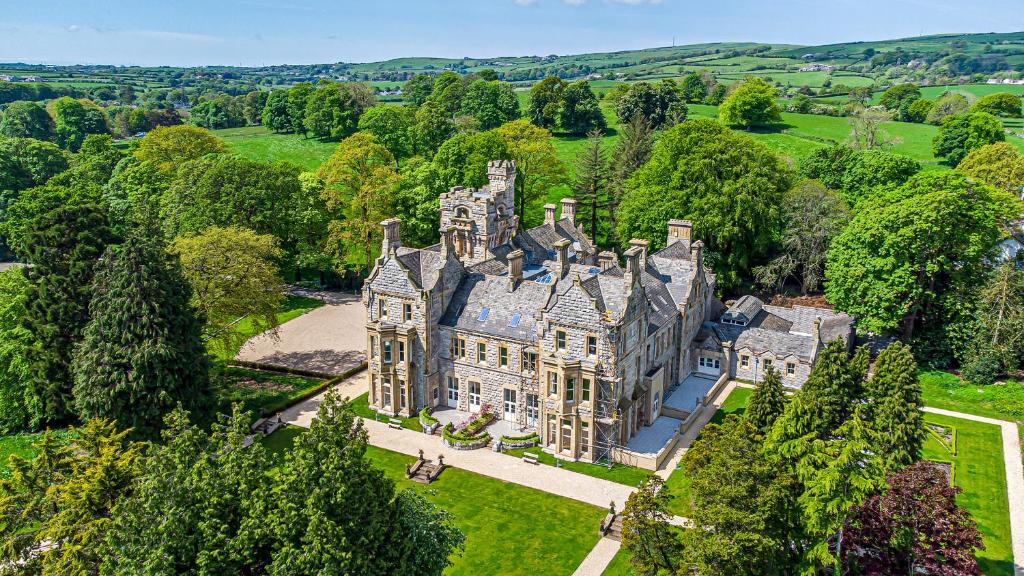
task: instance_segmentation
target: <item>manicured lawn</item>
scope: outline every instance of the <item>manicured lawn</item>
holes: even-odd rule
[[[676,515],[685,517],[693,512],[689,502],[688,493],[688,482],[683,473],[681,467],[677,467],[666,481],[665,485],[674,497],[669,506],[669,511]],[[747,401],[753,390],[745,387],[736,387],[726,399],[721,408],[714,414],[709,423],[719,424],[723,422],[726,416],[730,414],[743,415]]]
[[[263,415],[269,415],[281,410],[293,401],[305,396],[323,385],[324,381],[321,379],[249,369],[240,367],[227,367],[224,374],[225,387],[222,391],[222,398],[227,404],[242,403],[244,409],[251,412],[257,418]]]
[[[216,130],[214,134],[225,141],[231,151],[244,158],[261,162],[285,161],[295,164],[308,171],[316,170],[337,148],[338,142],[322,142],[314,138],[304,138],[300,135],[290,134],[276,134],[261,126]]]
[[[374,420],[385,421],[387,417],[376,412],[369,408],[368,401],[368,392],[351,400],[349,404],[355,414],[365,419]],[[402,422],[402,427],[418,432],[422,432],[422,428],[419,422],[418,415],[407,418],[399,418]]]
[[[280,311],[277,315],[277,321],[280,325],[323,305],[322,300],[297,296],[287,296]],[[207,341],[207,350],[217,359],[223,361],[233,360],[243,344],[238,344],[226,347],[221,339],[215,338]],[[229,329],[241,337],[234,341],[243,343],[250,338],[257,335],[258,331],[249,319],[244,318]]]
[[[598,540],[597,527],[605,512],[599,508],[561,497],[454,468],[447,468],[434,483],[428,486],[405,480],[404,467],[415,458],[371,446],[367,450],[369,459],[395,481],[400,489],[409,488],[415,490],[438,506],[449,511],[457,524],[467,536],[465,552],[446,573],[452,575],[499,574],[533,576],[541,574],[571,574]],[[270,449],[284,450],[303,429],[287,428],[263,439]]]
[[[630,558],[628,552],[620,548],[607,567],[602,573],[602,576],[633,576],[634,574],[630,564]]]
[[[1010,380],[1004,383],[985,386],[974,385],[964,381],[955,375],[940,371],[923,371],[918,375],[922,386],[922,397],[926,406],[950,410],[1016,422],[1018,426],[1018,433],[1022,440],[1022,449],[1024,449],[1024,383]]]
[[[986,549],[977,553],[982,573],[988,575],[1013,575],[1012,552],[1010,534],[1009,509],[1000,428],[994,425],[926,413],[925,421],[957,428],[957,456],[953,456],[937,439],[929,435],[926,440],[923,452],[924,458],[939,461],[951,461],[956,466],[954,483],[964,490],[957,498],[958,503],[967,509],[976,520]]]
[[[521,458],[525,452],[529,452],[538,455],[538,461],[543,465],[555,466],[556,460],[561,468],[586,475],[634,487],[638,486],[652,472],[647,470],[631,466],[616,464],[610,469],[605,465],[583,462],[576,462],[563,460],[559,461],[552,455],[542,451],[538,446],[531,448],[509,449],[503,452],[511,457]]]

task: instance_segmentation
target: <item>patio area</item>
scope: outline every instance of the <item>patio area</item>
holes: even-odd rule
[[[456,425],[471,420],[477,416],[477,414],[448,407],[438,407],[430,414],[434,417],[437,418],[442,427],[450,422]],[[485,429],[494,439],[498,439],[501,435],[514,436],[520,436],[534,431],[533,428],[520,429],[511,422],[499,419],[494,421]]]
[[[628,441],[626,449],[637,454],[648,456],[656,455],[667,448],[671,448],[674,443],[682,421],[678,419],[665,416],[661,416],[650,426],[643,427],[639,433]]]
[[[695,373],[687,377],[665,401],[662,412],[668,416],[685,419],[708,393],[715,384],[717,377]]]

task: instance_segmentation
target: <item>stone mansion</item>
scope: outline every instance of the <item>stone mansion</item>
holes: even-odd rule
[[[558,218],[555,205],[545,205],[545,222],[536,228],[522,229],[514,210],[516,167],[511,161],[491,161],[488,166],[489,184],[479,189],[456,187],[440,197],[440,244],[421,249],[402,246],[399,219],[385,220],[382,251],[362,289],[367,310],[369,403],[377,412],[411,417],[423,406],[477,412],[486,406],[517,429],[538,431],[543,448],[566,458],[597,461],[659,419],[669,397],[688,377],[706,374],[712,382],[722,374],[756,380],[766,364],[775,363],[789,386],[802,384],[821,344],[837,337],[852,340],[852,318],[825,309],[768,307],[752,296],[742,298],[725,312],[714,297],[715,275],[703,265],[701,241],[691,238],[692,225],[683,219],[668,221],[666,248],[651,253],[645,240],[631,239],[622,264],[613,252],[599,252],[575,221],[575,200],[564,198]]]

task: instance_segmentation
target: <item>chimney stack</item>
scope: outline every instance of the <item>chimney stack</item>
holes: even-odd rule
[[[521,281],[523,274],[523,261],[524,253],[520,248],[508,254],[507,258],[508,262],[508,291],[512,292]]]
[[[564,278],[569,269],[568,248],[570,244],[569,240],[564,238],[554,243],[554,246],[556,250],[556,263],[558,270],[558,278]]]
[[[544,224],[553,224],[555,221],[556,209],[557,209],[556,205],[552,204],[544,204],[545,216]]]
[[[703,267],[703,250],[704,246],[703,242],[699,240],[691,245],[691,261],[699,272]]]
[[[667,245],[671,245],[677,242],[682,242],[689,249],[692,235],[692,222],[688,220],[673,219],[668,221],[668,230]]]
[[[401,246],[400,233],[400,228],[401,220],[397,218],[390,218],[380,222],[383,228],[384,234],[382,245],[382,255],[387,255]]]
[[[567,219],[571,225],[575,226],[576,205],[577,203],[575,199],[571,198],[563,198],[561,201],[562,206],[561,215],[561,219]]]
[[[647,265],[647,259],[649,243],[648,241],[634,238],[629,241],[629,245],[640,249],[639,262],[639,270],[642,271],[646,269]]]
[[[626,285],[632,287],[640,277],[641,270],[639,266],[641,248],[637,246],[633,246],[625,251],[624,254],[626,261],[626,270],[624,274],[624,278]]]
[[[618,260],[616,254],[610,251],[601,251],[598,255],[599,268],[603,271],[618,266]]]
[[[442,259],[446,260],[450,258],[456,258],[457,254],[455,248],[454,242],[455,226],[450,225],[440,229],[441,241],[441,249]]]

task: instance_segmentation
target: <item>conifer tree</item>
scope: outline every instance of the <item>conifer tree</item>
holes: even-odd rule
[[[624,193],[626,180],[637,170],[646,163],[652,154],[654,139],[654,130],[641,114],[637,114],[628,122],[621,125],[619,138],[612,155],[611,170],[611,176],[608,195],[609,221],[609,228],[613,237],[616,229],[616,209]]]
[[[770,365],[765,371],[763,379],[757,383],[753,392],[748,400],[745,415],[755,427],[763,433],[767,433],[785,409],[786,399],[780,374]]]
[[[598,213],[608,208],[607,193],[606,189],[608,177],[608,165],[605,153],[602,147],[603,133],[599,130],[594,130],[588,134],[587,146],[579,155],[576,162],[576,179],[573,187],[575,199],[580,203],[577,212],[577,220],[589,234],[592,240],[597,241],[598,225],[601,219]]]
[[[42,215],[32,222],[27,238],[29,268],[25,271],[31,283],[26,302],[26,325],[35,342],[29,354],[36,377],[37,395],[42,398],[44,419],[52,422],[67,418],[71,411],[71,392],[73,384],[71,365],[74,349],[89,318],[89,304],[95,264],[112,238],[104,212],[97,204],[71,204],[59,207]]]
[[[211,393],[208,377],[208,359],[201,338],[202,322],[189,303],[191,291],[178,266],[160,245],[149,239],[132,236],[119,248],[109,248],[97,269],[92,288],[91,316],[74,360],[74,383],[75,408],[82,418],[97,417],[116,420],[121,428],[134,428],[139,436],[154,437],[162,424],[163,416],[179,404],[197,414],[209,409]]]
[[[867,386],[871,401],[869,405],[873,428],[879,433],[875,452],[883,458],[889,470],[895,470],[911,464],[918,460],[925,434],[923,416],[920,410],[922,403],[920,385],[917,376],[917,366],[910,348],[896,341],[880,353],[876,361],[873,375]]]
[[[801,393],[809,403],[811,421],[807,423],[807,427],[816,432],[819,438],[826,438],[841,426],[846,420],[851,411],[852,401],[855,397],[852,392],[855,387],[845,342],[840,339],[832,341],[822,350],[803,387]]]

